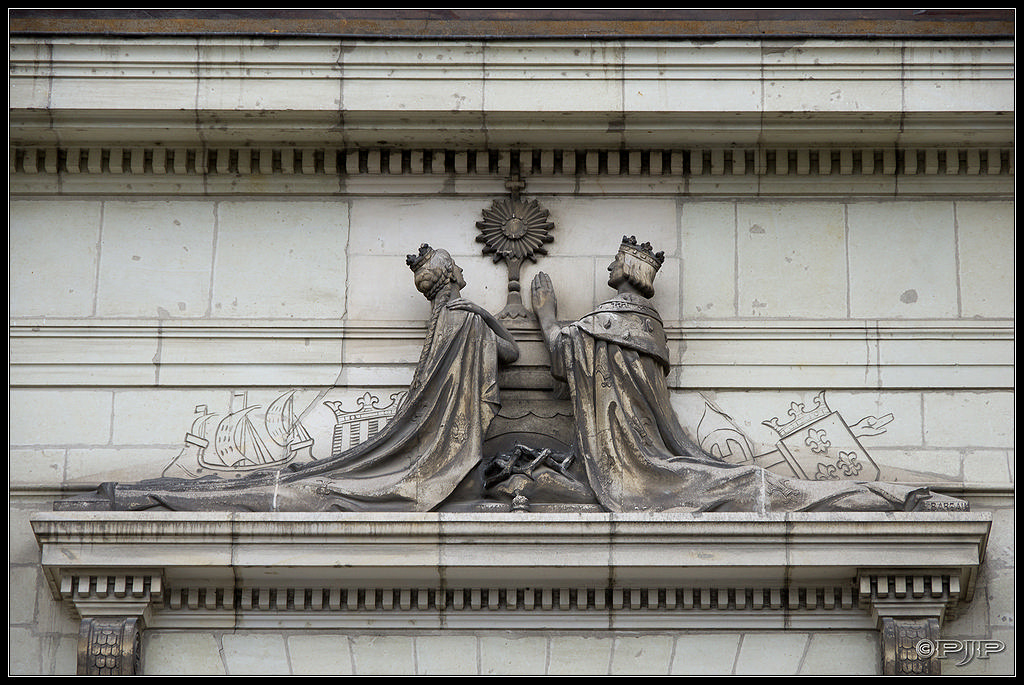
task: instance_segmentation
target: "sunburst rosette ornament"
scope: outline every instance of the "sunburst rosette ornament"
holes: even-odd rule
[[[481,235],[477,236],[477,241],[485,244],[484,254],[493,254],[495,262],[512,258],[536,260],[535,254],[546,254],[543,244],[552,242],[554,238],[548,234],[554,225],[548,221],[549,212],[541,207],[536,200],[526,201],[507,198],[493,202],[492,208],[483,210],[483,220],[477,222],[476,226],[481,231]]]
[[[495,201],[489,209],[483,210],[483,219],[475,224],[480,231],[476,241],[484,243],[483,254],[491,254],[494,262],[504,260],[508,269],[508,297],[506,306],[498,316],[505,319],[530,318],[530,313],[522,303],[520,292],[520,269],[523,262],[528,259],[533,262],[537,262],[537,255],[547,255],[544,245],[555,240],[549,233],[555,226],[548,220],[549,212],[541,207],[536,200],[526,201],[515,196]]]

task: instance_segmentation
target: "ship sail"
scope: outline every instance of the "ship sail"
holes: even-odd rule
[[[198,447],[201,452],[209,447],[209,441],[206,435],[206,424],[212,419],[219,415],[207,412],[205,404],[196,408],[197,417],[193,422],[191,429],[186,435],[185,440],[186,443]]]
[[[296,416],[294,409],[294,400],[295,390],[278,397],[268,408],[266,415],[266,426],[271,438],[279,445],[283,447],[288,447],[291,453],[313,445],[313,439]]]
[[[266,467],[282,460],[275,458],[249,415],[260,406],[254,405],[229,414],[219,423],[214,437],[215,460],[208,458],[208,452],[200,456],[200,463],[208,468],[245,470]]]
[[[243,460],[231,465],[237,467],[243,467],[250,464],[264,465],[276,461],[259,434],[249,415],[251,411],[259,407],[252,407],[247,409],[243,418],[234,425],[233,439],[239,453],[243,455]]]
[[[234,393],[231,410],[226,414],[210,413],[206,405],[197,405],[192,426],[185,436],[186,450],[190,447],[195,448],[196,468],[189,468],[180,462],[185,450],[166,467],[176,466],[193,478],[205,469],[220,471],[243,471],[282,466],[298,458],[300,450],[308,450],[307,458],[313,459],[312,448],[314,440],[294,412],[294,396],[296,391],[292,390],[278,397],[263,414],[257,413],[261,406],[248,404],[246,391]]]

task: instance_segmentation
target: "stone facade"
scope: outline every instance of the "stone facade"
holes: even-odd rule
[[[312,457],[329,448],[338,417],[325,402],[354,407],[367,392],[384,404],[410,382],[428,314],[403,261],[422,241],[449,250],[466,272],[466,295],[496,313],[507,301],[506,269],[482,254],[475,223],[514,178],[551,213],[554,240],[522,276],[550,273],[566,318],[584,314],[608,293],[606,266],[624,232],[649,241],[666,254],[654,301],[664,318],[673,362],[669,381],[677,414],[709,446],[750,459],[779,449],[788,411],[823,398],[878,469],[877,480],[924,485],[967,500],[992,521],[972,600],[940,627],[944,640],[999,641],[1006,649],[959,665],[952,655],[942,665],[944,674],[1008,674],[1014,667],[1014,58],[1012,37],[681,40],[387,40],[311,37],[38,35],[28,32],[10,37],[10,673],[27,675],[75,673],[80,621],[47,581],[31,522],[57,498],[110,481],[135,481],[197,466],[188,436],[198,415],[272,403],[288,391],[313,440]],[[880,674],[884,657],[876,623],[760,627],[739,618],[705,630],[698,626],[480,628],[262,625],[255,628],[158,625],[142,634],[146,673],[541,674]],[[534,321],[510,322],[524,354],[506,386],[545,369],[547,354]],[[739,433],[715,431],[723,415]]]

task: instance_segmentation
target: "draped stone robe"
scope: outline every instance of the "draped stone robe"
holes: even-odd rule
[[[669,363],[664,328],[656,310],[643,298],[626,293],[598,306],[594,312],[561,329],[552,347],[552,372],[569,385],[577,426],[576,448],[586,467],[587,478],[601,505],[613,512],[640,511],[735,511],[763,513],[801,511],[899,511],[912,509],[929,495],[928,491],[880,483],[845,481],[809,481],[787,478],[753,465],[729,464],[703,451],[683,430],[671,406],[666,379]]]
[[[196,480],[164,478],[129,484],[106,483],[76,506],[69,500],[57,508],[116,509],[166,509],[184,511],[364,511],[381,510],[428,511],[439,505],[481,460],[484,434],[499,407],[496,335],[479,315],[442,305],[406,398],[389,424],[375,438],[327,459],[230,480],[213,476]]]

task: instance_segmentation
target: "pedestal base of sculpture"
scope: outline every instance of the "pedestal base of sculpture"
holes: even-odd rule
[[[588,482],[584,466],[577,458],[574,450],[576,426],[571,403],[549,387],[542,386],[535,388],[502,388],[502,408],[489,427],[483,447],[483,461],[465,485],[441,509],[445,511],[579,512],[603,512]],[[516,377],[522,385],[537,381],[533,376]]]

